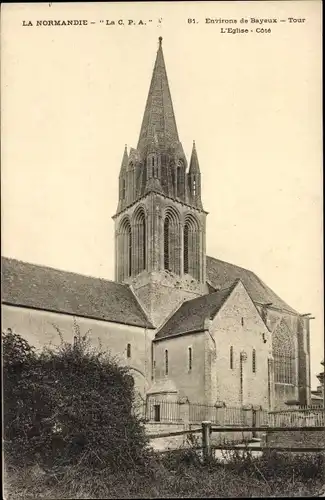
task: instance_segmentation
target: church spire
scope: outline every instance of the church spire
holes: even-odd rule
[[[150,142],[155,138],[164,150],[173,144],[179,143],[179,139],[170,91],[168,81],[162,46],[162,37],[159,37],[159,44],[150,86],[144,114],[137,148],[141,153],[145,153]]]

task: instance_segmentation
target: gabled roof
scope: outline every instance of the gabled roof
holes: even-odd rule
[[[137,301],[129,286],[106,280],[51,268],[2,257],[2,303],[6,304],[43,310],[118,323],[142,327],[153,328]]]
[[[182,304],[172,317],[162,326],[155,336],[155,339],[158,339],[168,337],[177,334],[187,333],[199,331],[204,329],[205,320],[214,318],[228,298],[240,280],[236,280],[231,286],[220,290],[182,303]]]
[[[235,280],[240,279],[254,302],[262,304],[272,303],[274,307],[285,310],[294,314],[299,314],[285,302],[274,292],[255,274],[251,271],[241,267],[207,256],[206,259],[206,273],[208,283],[217,289],[227,286]]]

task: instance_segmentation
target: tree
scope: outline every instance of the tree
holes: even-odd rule
[[[93,468],[108,467],[121,470],[143,461],[147,442],[144,429],[132,410],[134,399],[133,379],[127,367],[122,367],[112,358],[101,350],[91,347],[88,334],[82,336],[76,322],[74,344],[61,341],[59,348],[45,348],[39,354],[20,336],[11,332],[3,333],[4,423],[5,455],[7,463],[36,463],[36,457],[48,466],[73,464],[82,461],[85,466]]]

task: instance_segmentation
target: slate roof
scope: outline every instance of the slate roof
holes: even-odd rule
[[[206,259],[206,273],[208,283],[216,289],[222,288],[233,282],[237,279],[241,280],[247,291],[254,302],[261,303],[270,303],[277,308],[285,310],[295,314],[299,314],[285,302],[262,281],[256,274],[251,271],[241,267],[207,256]]]
[[[160,329],[155,336],[155,339],[164,338],[172,335],[199,331],[204,329],[204,324],[206,319],[213,319],[226,301],[237,284],[239,280],[235,280],[231,286],[212,293],[183,302],[183,303],[175,313]]]
[[[42,266],[2,257],[2,303],[7,304],[38,309],[130,325],[144,327],[153,328],[137,301],[129,286],[103,279],[91,277],[74,273]]]

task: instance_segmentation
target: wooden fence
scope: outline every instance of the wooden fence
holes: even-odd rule
[[[203,421],[200,428],[183,431],[179,431],[170,433],[161,433],[149,436],[151,439],[164,438],[180,436],[186,436],[198,434],[201,435],[202,443],[200,446],[192,446],[191,449],[202,450],[203,461],[207,462],[212,456],[213,450],[243,450],[251,452],[264,452],[268,451],[310,453],[311,452],[325,452],[325,446],[320,445],[306,446],[273,446],[268,444],[267,440],[262,444],[255,446],[247,443],[237,444],[232,443],[228,444],[213,445],[211,442],[211,434],[215,433],[244,432],[262,432],[267,435],[268,430],[273,433],[280,432],[291,433],[302,432],[325,432],[325,426],[318,426],[274,427],[271,429],[266,426],[256,426],[258,425],[238,427],[230,426],[221,427],[215,426],[209,421]],[[160,452],[162,453],[179,452],[179,449],[168,449]]]

